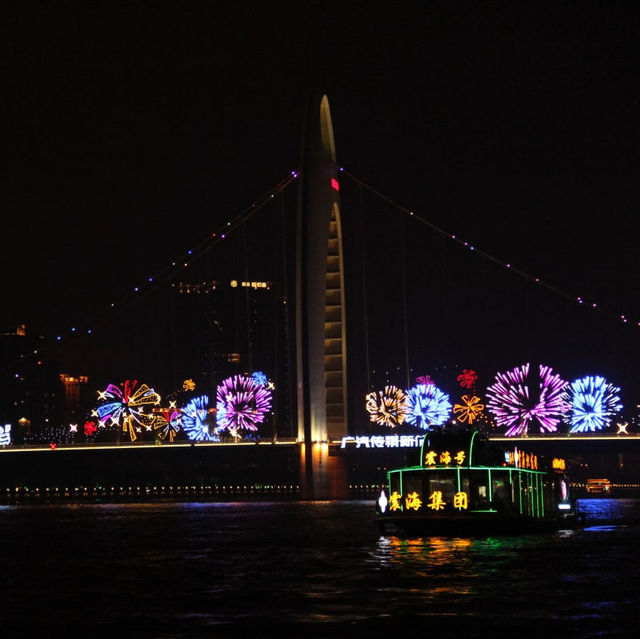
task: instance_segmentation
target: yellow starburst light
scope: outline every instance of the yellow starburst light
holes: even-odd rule
[[[458,421],[463,423],[467,422],[470,424],[481,415],[485,408],[484,404],[480,403],[480,397],[476,396],[463,395],[461,399],[463,403],[454,405],[453,411],[457,416]]]
[[[383,391],[373,392],[366,395],[366,409],[370,416],[370,421],[384,426],[395,427],[402,424],[405,420],[409,411],[408,397],[404,391],[393,385],[386,385]]]

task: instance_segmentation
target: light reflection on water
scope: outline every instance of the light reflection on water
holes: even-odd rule
[[[585,517],[587,525],[597,522],[605,522],[609,524],[624,523],[628,522],[637,524],[640,518],[640,514],[638,506],[639,500],[635,499],[591,498],[593,499],[582,499],[578,500],[578,509]]]
[[[126,634],[126,628],[134,628],[133,636],[165,637],[238,636],[245,631],[256,637],[280,634],[284,625],[305,636],[346,636],[354,627],[367,636],[421,636],[437,628],[439,636],[473,636],[478,627],[510,630],[524,636],[556,635],[560,623],[563,637],[624,636],[639,606],[640,578],[630,557],[635,556],[640,500],[592,499],[578,504],[588,517],[584,527],[547,534],[481,538],[411,537],[381,535],[373,523],[373,502],[165,503],[12,507],[0,510],[0,564],[3,568],[0,626],[14,631],[3,636],[18,636],[25,623],[47,637],[57,624],[64,628],[70,614],[75,624],[91,628],[93,634]]]

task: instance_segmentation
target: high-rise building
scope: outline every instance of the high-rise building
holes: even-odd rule
[[[223,281],[181,282],[174,285],[176,295],[174,363],[178,380],[191,379],[196,383],[195,391],[214,396],[218,385],[223,379],[237,374],[248,375],[259,371],[264,373],[274,386],[273,427],[274,435],[291,436],[291,379],[288,307],[284,298],[278,294],[274,285],[268,281],[232,279]]]
[[[82,375],[71,375],[60,372],[59,379],[62,387],[62,391],[59,403],[59,414],[61,423],[80,422],[86,415],[86,409],[90,402],[89,395],[88,376]]]
[[[44,357],[42,351],[43,337],[28,334],[27,327],[23,324],[0,333],[0,422],[12,424],[12,436],[14,441],[20,441],[23,435],[41,431],[56,420],[57,408],[58,380],[55,363]]]

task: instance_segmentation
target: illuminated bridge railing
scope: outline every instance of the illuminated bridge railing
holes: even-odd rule
[[[640,442],[640,434],[632,433],[626,434],[591,434],[576,433],[572,434],[532,434],[522,437],[510,437],[495,435],[488,436],[491,441],[512,443],[517,442],[550,442],[559,443],[582,442],[609,442],[613,441],[622,442]]]
[[[174,442],[168,443],[146,442],[123,442],[119,443],[115,442],[92,444],[50,444],[28,445],[13,445],[0,447],[0,453],[40,452],[59,451],[87,451],[110,450],[170,449],[189,448],[226,448],[266,446],[292,446],[298,443],[295,438],[286,438],[274,442],[268,441],[253,442],[249,441],[227,442]]]

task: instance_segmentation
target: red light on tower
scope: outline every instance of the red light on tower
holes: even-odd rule
[[[332,178],[331,181],[331,186],[334,190],[338,191],[340,190],[339,183],[335,178]]]

